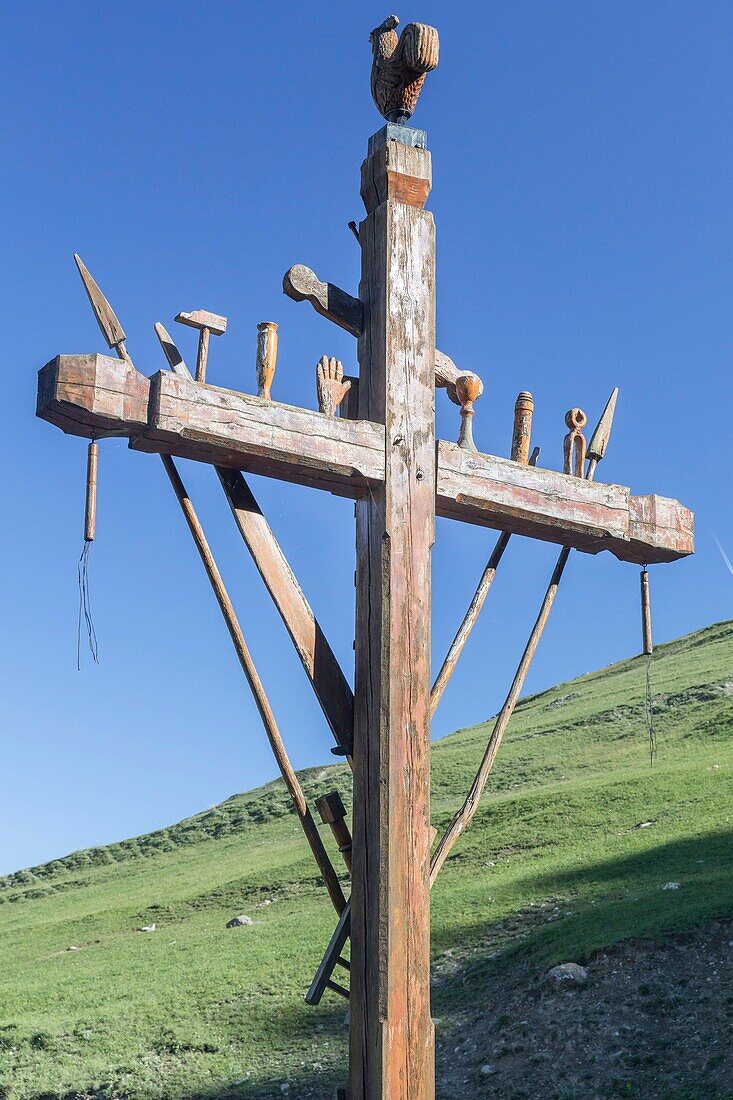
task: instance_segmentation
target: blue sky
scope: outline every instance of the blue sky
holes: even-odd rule
[[[267,318],[280,324],[280,355],[274,395],[291,404],[315,407],[314,363],[325,352],[355,368],[354,339],[281,295],[282,272],[298,261],[354,293],[358,279],[358,249],[345,223],[360,216],[359,166],[380,119],[369,98],[369,32],[388,12],[373,4],[124,3],[28,2],[15,7],[2,81],[4,483],[0,657],[0,872],[167,824],[274,776],[274,764],[222,622],[159,461],[112,440],[101,443],[98,536],[91,555],[91,586],[102,663],[76,669],[77,560],[82,540],[85,444],[34,418],[36,370],[57,353],[105,350],[71,259],[79,251],[121,318],[136,365],[148,375],[164,365],[152,328],[158,319],[174,330],[189,361],[195,359],[195,334],[171,323],[177,311],[204,308],[229,317],[228,333],[211,343],[210,382],[253,392],[256,322]],[[430,203],[438,228],[438,343],[458,362],[486,379],[474,427],[480,450],[508,453],[514,396],[529,388],[536,401],[534,437],[546,466],[561,467],[565,409],[580,404],[593,424],[614,384],[622,390],[603,478],[678,498],[696,511],[698,550],[693,560],[651,570],[655,632],[659,642],[733,614],[733,583],[713,539],[733,552],[733,516],[730,508],[732,88],[733,6],[715,1],[439,3],[425,0],[397,14],[439,26],[442,63],[428,81],[414,121],[428,131],[435,178]],[[296,766],[330,761],[330,736],[278,617],[236,532],[211,469],[183,462],[182,471],[204,521]],[[533,691],[639,651],[638,570],[604,556],[574,555],[527,685]],[[488,717],[503,698],[552,568],[554,547],[514,539],[485,610],[435,719],[435,736]],[[254,479],[252,484],[349,677],[353,661],[353,521],[350,503],[310,490]],[[440,520],[434,554],[434,654],[437,668],[494,542],[493,533]],[[458,411],[439,394],[438,433],[457,436]]]

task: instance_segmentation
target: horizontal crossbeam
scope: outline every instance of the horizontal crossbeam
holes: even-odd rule
[[[347,420],[192,381],[164,371],[147,380],[125,361],[95,354],[56,357],[39,372],[38,415],[73,435],[126,435],[134,449],[178,456],[328,490],[336,495],[358,498],[383,481],[385,465],[385,427],[366,421]],[[656,496],[634,497],[626,487],[585,481],[554,471],[525,466],[503,458],[470,452],[442,440],[437,445],[436,507],[439,515],[596,553],[606,549],[622,560],[649,564],[674,560],[693,552],[693,514],[676,501]]]

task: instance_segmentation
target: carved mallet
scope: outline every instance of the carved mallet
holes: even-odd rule
[[[199,330],[199,339],[195,375],[195,381],[205,383],[206,375],[210,335],[221,335],[226,332],[227,324],[227,318],[204,310],[199,310],[191,312],[182,312],[177,315],[175,321]]]

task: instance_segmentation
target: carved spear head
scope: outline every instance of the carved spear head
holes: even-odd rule
[[[107,343],[110,348],[115,348],[122,344],[126,338],[125,332],[122,327],[110,304],[91,275],[78,254],[73,255],[95,316]]]
[[[617,398],[619,390],[615,387],[606,405],[588,446],[586,458],[601,461],[605,454],[610,436],[614,417]]]

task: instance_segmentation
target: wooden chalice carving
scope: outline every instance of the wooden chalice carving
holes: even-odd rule
[[[570,430],[564,440],[564,473],[572,475],[579,478],[583,478],[583,468],[586,456],[586,441],[582,431],[587,422],[587,415],[579,408],[572,408],[565,414],[565,423]]]
[[[461,408],[461,427],[458,442],[458,446],[465,450],[477,451],[473,438],[472,424],[474,412],[474,403],[483,392],[483,384],[477,376],[472,374],[460,375],[456,382],[456,392]]]

